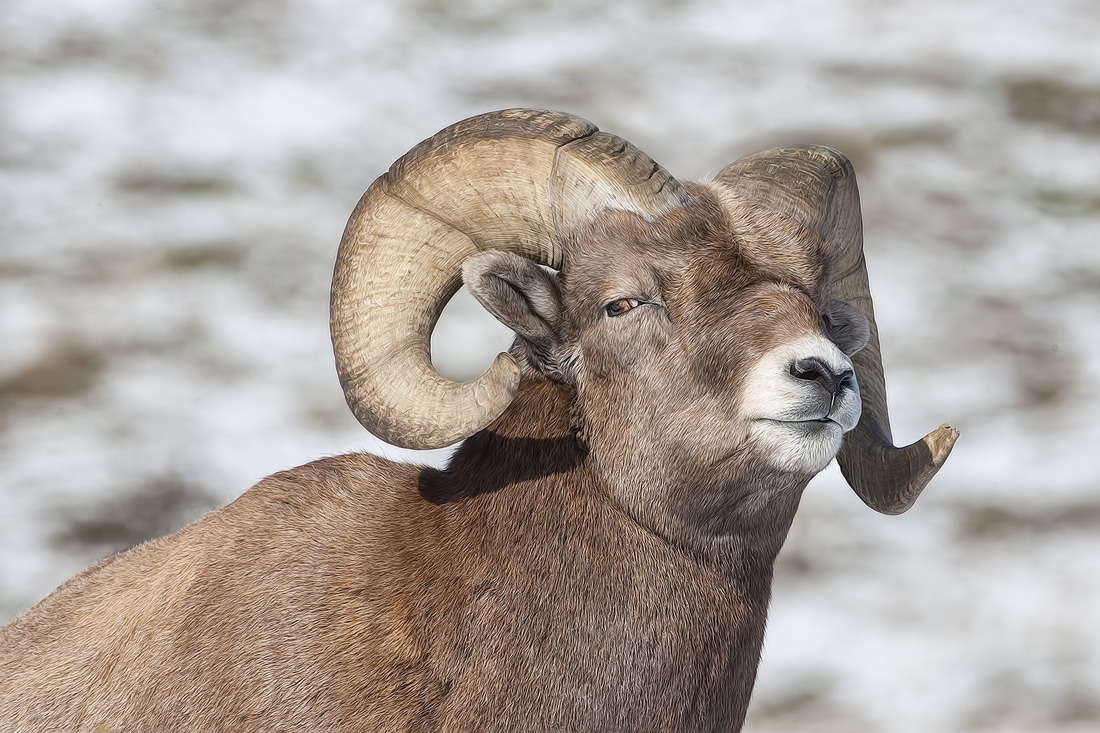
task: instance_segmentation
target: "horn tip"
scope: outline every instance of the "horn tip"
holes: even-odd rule
[[[515,358],[510,353],[500,352],[489,369],[496,375],[497,384],[503,385],[507,392],[507,401],[509,404],[517,392],[520,380],[520,367]]]

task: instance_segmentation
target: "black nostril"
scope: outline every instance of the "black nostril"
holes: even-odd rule
[[[827,387],[831,387],[833,381],[831,369],[820,359],[816,357],[799,358],[790,365],[790,373],[796,378],[808,381],[817,381]]]
[[[838,393],[845,390],[855,390],[856,386],[856,378],[853,369],[846,369],[837,376],[837,391]]]
[[[846,369],[841,373],[834,372],[832,368],[818,357],[807,357],[795,360],[790,367],[790,372],[795,378],[810,381],[815,381],[831,393],[837,394],[844,390],[853,388],[855,379],[854,374],[851,369]]]

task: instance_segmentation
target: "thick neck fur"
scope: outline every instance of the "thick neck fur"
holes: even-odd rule
[[[445,471],[425,470],[420,479],[420,494],[452,516],[454,550],[478,557],[477,567],[464,567],[461,581],[470,595],[466,608],[438,609],[457,616],[450,646],[437,654],[475,655],[488,717],[494,704],[520,705],[567,728],[653,730],[738,730],[743,720],[759,659],[775,556],[787,532],[802,486],[754,484],[753,494],[731,485],[729,505],[708,507],[723,516],[709,516],[707,507],[681,501],[684,511],[668,511],[681,496],[714,495],[713,476],[702,475],[670,485],[659,485],[666,473],[650,471],[654,484],[642,488],[665,498],[662,511],[640,511],[621,502],[592,451],[577,434],[573,388],[527,373],[512,405],[492,426],[464,442]]]

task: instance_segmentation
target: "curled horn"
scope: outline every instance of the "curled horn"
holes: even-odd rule
[[[620,208],[651,218],[688,203],[688,194],[676,180],[637,148],[576,116],[538,110],[513,109],[472,117],[447,128],[414,147],[369,187],[350,216],[339,249],[332,283],[330,323],[338,374],[350,409],[368,430],[390,443],[413,449],[439,448],[456,442],[484,428],[508,406],[519,384],[519,368],[511,356],[502,352],[484,374],[469,382],[455,383],[437,374],[430,361],[430,335],[445,304],[461,286],[461,265],[468,256],[487,249],[508,250],[559,270],[574,229],[605,208]]]
[[[862,415],[855,429],[845,435],[838,459],[843,475],[860,498],[870,507],[885,514],[905,513],[946,460],[959,434],[955,429],[945,424],[915,443],[901,448],[893,446],[879,342],[862,245],[862,223],[856,177],[849,159],[835,150],[817,146],[797,146],[766,151],[739,160],[723,169],[715,179],[735,197],[791,219],[819,235],[826,251],[829,295],[856,306],[870,322],[870,339],[866,347],[852,357],[863,405]]]

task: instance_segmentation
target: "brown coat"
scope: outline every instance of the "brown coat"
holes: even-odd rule
[[[703,556],[677,548],[615,508],[592,478],[584,454],[569,429],[571,389],[533,377],[498,423],[465,443],[448,471],[416,468],[361,453],[326,459],[268,477],[227,507],[178,533],[101,562],[75,578],[0,633],[0,731],[248,731],[736,730],[755,677],[776,542],[761,544],[734,536]]]

